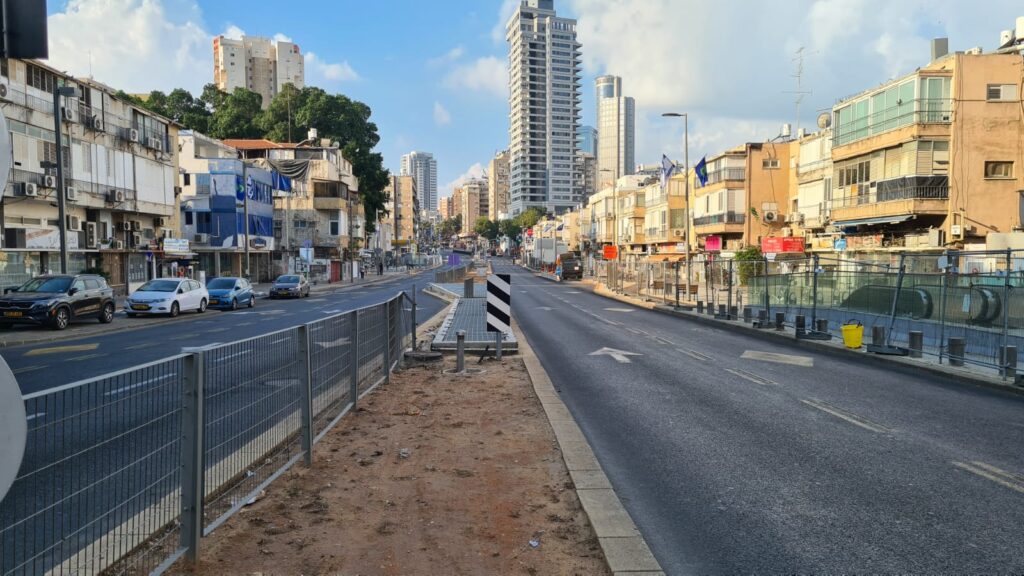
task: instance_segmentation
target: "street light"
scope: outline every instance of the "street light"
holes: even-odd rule
[[[57,194],[59,218],[60,223],[58,227],[59,236],[61,273],[66,275],[68,255],[66,236],[66,194],[64,184],[62,142],[62,116],[60,102],[60,97],[80,97],[80,92],[75,86],[60,86],[55,84],[53,94],[53,108],[55,132]]]
[[[690,203],[690,183],[688,151],[688,113],[667,112],[662,114],[663,117],[670,118],[683,118],[684,124],[684,158],[685,170],[684,174],[685,194],[686,216],[686,264],[687,282],[686,289],[688,298],[691,282],[691,268],[692,252],[690,244],[691,236],[691,225],[692,217]]]
[[[613,178],[612,187],[613,192],[612,197],[613,202],[612,207],[613,207],[612,218],[613,222],[612,235],[612,242],[616,249],[615,252],[615,259],[616,265],[619,260],[618,240],[617,217],[617,204],[618,200],[617,193],[617,180]],[[614,170],[605,168],[598,171],[603,172],[614,173]],[[609,267],[609,284],[611,284],[613,279],[611,272],[611,267]]]

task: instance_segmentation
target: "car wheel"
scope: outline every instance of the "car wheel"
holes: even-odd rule
[[[105,323],[103,324],[111,323],[114,317],[114,313],[115,311],[113,303],[107,302],[102,308],[98,318],[100,323]]]
[[[179,315],[180,309],[179,305],[177,302],[173,302],[169,314],[171,318],[176,317]]]
[[[199,307],[197,311],[199,313],[203,313],[206,311],[207,307],[207,301],[204,297],[204,299],[201,299]]]
[[[250,297],[248,305],[249,308],[253,308],[255,305],[256,298],[254,294],[250,296]]]
[[[56,330],[62,330],[66,329],[70,321],[70,313],[68,309],[64,307],[62,307],[57,309],[57,310],[51,321],[51,326]]]
[[[233,311],[238,309],[238,303],[236,298],[232,298],[230,309]]]

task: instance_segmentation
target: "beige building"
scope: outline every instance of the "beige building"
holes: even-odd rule
[[[645,242],[649,247],[649,252],[653,254],[674,254],[685,255],[687,246],[687,213],[684,176],[680,174],[672,177],[663,189],[659,181],[649,183],[646,188],[645,198],[644,235]]]
[[[480,179],[472,179],[465,182],[461,187],[457,188],[454,195],[457,199],[457,213],[461,215],[463,226],[463,233],[472,232],[478,218],[482,215],[486,217],[487,213],[487,181]]]
[[[453,206],[453,197],[451,196],[440,198],[438,206],[440,219],[446,219],[453,218],[456,213]]]
[[[509,153],[507,150],[497,154],[490,162],[488,168],[488,209],[487,213],[489,220],[496,222],[500,220],[508,218],[510,206],[509,185]]]
[[[304,59],[299,47],[294,43],[253,36],[244,36],[240,39],[231,39],[222,35],[213,38],[214,66],[214,83],[219,89],[231,93],[237,88],[246,88],[262,95],[262,105],[264,110],[286,84],[290,83],[300,89],[304,87]]]
[[[394,212],[390,215],[394,221],[395,239],[393,243],[398,253],[416,253],[416,243],[420,225],[420,207],[416,179],[412,176],[404,176],[392,177],[392,186],[397,186],[397,191],[392,191],[394,202]]]

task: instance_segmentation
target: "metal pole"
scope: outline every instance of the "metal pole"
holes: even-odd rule
[[[503,333],[499,331],[495,333],[495,343],[496,359],[500,361],[502,358],[502,347]]]
[[[180,545],[187,549],[186,556],[191,563],[197,561],[199,556],[199,545],[203,530],[204,462],[203,444],[204,422],[204,391],[205,353],[200,350],[186,350],[188,354],[183,360],[182,397],[182,407],[181,500],[180,504],[181,514]]]
[[[1002,304],[1003,327],[1002,328],[1002,349],[1006,351],[1008,344],[1008,311],[1010,303],[1009,295],[1010,289],[1010,276],[1012,268],[1012,249],[1007,249],[1006,253],[1004,277],[1004,286]],[[1007,379],[1006,365],[1006,361],[1001,361],[1002,366],[1000,371],[1003,380]]]
[[[729,259],[728,278],[728,300],[727,304],[728,306],[727,311],[728,309],[727,319],[732,320],[733,299],[734,259]]]
[[[55,140],[56,156],[56,174],[57,198],[59,222],[58,228],[59,236],[59,242],[60,270],[62,274],[67,274],[68,254],[66,232],[67,225],[66,208],[66,193],[64,183],[62,141],[62,118],[60,102],[60,92],[61,88],[55,81],[53,92],[53,105]]]
[[[766,318],[771,318],[770,309],[770,298],[769,291],[770,287],[769,280],[769,262],[766,257],[764,260],[764,273],[763,277],[764,281],[764,291],[763,302]]]
[[[350,367],[351,373],[351,382],[350,386],[351,406],[353,411],[355,410],[359,394],[358,384],[359,376],[359,313],[357,309],[351,312],[350,328],[351,334],[350,340],[351,344],[351,363]]]
[[[465,369],[464,362],[464,351],[466,331],[460,329],[457,333],[457,346],[456,369],[456,373],[463,373]]]
[[[890,344],[895,325],[898,299],[901,291],[905,274],[905,262],[906,254],[901,254],[897,284],[892,303],[889,327],[885,339],[885,345],[887,348]]]
[[[411,301],[412,305],[411,318],[412,346],[412,350],[417,350],[417,316],[416,293],[416,284],[413,282],[412,289],[412,296]]]
[[[244,229],[244,259],[245,263],[244,268],[244,277],[250,280],[250,237],[249,214],[249,194],[247,178],[247,165],[243,158],[242,163],[242,183],[244,192],[243,197]]]
[[[687,292],[691,283],[691,269],[692,251],[690,243],[691,232],[690,193],[690,176],[688,152],[688,115],[684,113],[684,160],[686,172],[684,179],[685,185],[686,226],[686,239],[687,261],[686,271],[687,273]]]
[[[812,303],[811,326],[816,328],[817,324],[817,319],[816,315],[818,295],[818,281],[819,259],[819,255],[814,253],[813,258],[812,297]]]
[[[674,264],[673,269],[674,267],[675,292],[675,307],[679,309],[679,264],[678,259]]]
[[[943,272],[942,283],[940,289],[941,308],[940,309],[940,333],[938,342],[939,356],[939,364],[942,364],[944,354],[946,313],[948,282],[950,271],[955,268],[955,255],[947,250],[947,267]]]
[[[301,442],[305,465],[309,468],[312,464],[313,430],[312,383],[311,332],[307,324],[297,326],[296,338],[298,346],[299,374],[299,379],[298,383],[301,403],[300,409],[301,413]]]
[[[392,300],[379,305],[384,307],[385,313],[384,340],[384,349],[383,353],[384,357],[385,373],[385,383],[389,385],[392,366],[391,327],[391,316]]]

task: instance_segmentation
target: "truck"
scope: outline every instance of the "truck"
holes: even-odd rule
[[[533,250],[532,254],[534,262],[544,266],[554,267],[559,255],[568,252],[567,246],[553,238],[535,238],[533,241]]]

